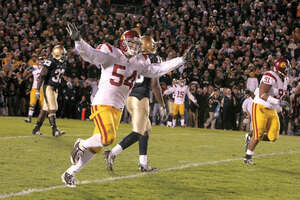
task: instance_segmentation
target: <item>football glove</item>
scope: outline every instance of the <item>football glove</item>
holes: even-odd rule
[[[279,106],[284,107],[289,107],[289,103],[287,101],[283,100],[279,100]]]
[[[37,90],[35,94],[35,98],[38,99],[40,98],[40,92]]]
[[[197,102],[193,103],[199,108],[199,106]]]
[[[195,45],[192,45],[186,52],[182,57],[183,61],[186,63],[187,63],[191,62],[193,55],[195,52]]]
[[[70,36],[73,41],[79,41],[80,39],[80,33],[77,28],[74,24],[68,23],[66,29],[68,32]]]
[[[167,111],[165,107],[166,106],[161,106],[160,108],[161,114],[161,118],[164,123],[167,119],[168,117]]]

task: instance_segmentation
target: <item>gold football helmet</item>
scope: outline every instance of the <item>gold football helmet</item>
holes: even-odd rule
[[[151,53],[155,54],[156,52],[156,43],[152,37],[150,36],[142,36],[141,40],[142,40],[143,45],[142,46],[142,53]]]
[[[52,56],[60,62],[64,62],[64,61],[66,57],[67,52],[64,47],[60,45],[56,45],[52,50]]]

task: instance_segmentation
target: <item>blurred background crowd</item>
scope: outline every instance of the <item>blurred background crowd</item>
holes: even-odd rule
[[[300,69],[300,5],[297,0],[190,0],[185,1],[163,0],[126,1],[100,0],[34,0],[30,1],[12,0],[0,0],[0,115],[21,116],[28,116],[29,92],[32,85],[32,77],[23,77],[24,70],[30,66],[37,64],[38,57],[45,59],[51,57],[51,51],[54,45],[61,44],[67,49],[68,53],[66,78],[72,83],[72,87],[62,86],[59,92],[59,109],[57,116],[63,118],[80,118],[82,109],[89,110],[90,102],[97,89],[97,81],[100,77],[101,71],[97,67],[82,60],[69,37],[65,28],[68,22],[76,23],[84,40],[94,47],[107,42],[116,47],[121,34],[126,30],[134,29],[142,35],[151,35],[157,43],[158,54],[165,61],[184,54],[184,50],[194,43],[198,41],[200,46],[197,50],[193,62],[161,77],[160,81],[163,91],[172,84],[173,79],[183,77],[190,86],[191,93],[198,99],[199,108],[187,100],[185,104],[186,113],[185,118],[187,126],[236,130],[244,130],[242,104],[246,97],[255,91],[264,72],[272,69],[272,64],[278,57],[286,57],[290,62],[292,67],[289,90],[286,97],[291,103],[290,109],[279,112],[281,123],[281,134],[291,134],[299,132],[300,108],[300,97],[291,94],[299,81]],[[159,112],[152,112],[151,119],[153,124],[162,124]],[[125,108],[122,121],[126,123],[130,121]],[[158,102],[151,97],[152,107]],[[213,118],[209,117],[211,112],[216,113]]]

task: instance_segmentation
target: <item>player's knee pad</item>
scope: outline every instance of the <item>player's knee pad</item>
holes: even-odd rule
[[[95,154],[101,152],[102,148],[103,147],[91,147],[93,148],[89,148],[89,152],[90,151]]]

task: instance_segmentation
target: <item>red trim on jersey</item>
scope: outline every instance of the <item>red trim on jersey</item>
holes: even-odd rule
[[[102,46],[102,44],[99,45],[95,48],[98,50],[100,50]]]
[[[100,124],[102,128],[104,133],[102,135],[105,137],[102,137],[102,140],[104,140],[104,144],[107,144],[107,133],[104,125],[101,117],[99,113],[98,112],[97,116],[100,122]],[[97,112],[97,107],[95,107],[96,109]]]
[[[108,48],[112,54],[112,46],[110,44],[106,43],[105,43]]]
[[[263,75],[268,76],[270,76],[272,78],[277,82],[277,81],[276,77],[272,74],[268,72],[267,72]]]
[[[149,59],[148,58],[148,56],[144,54],[141,55],[143,55],[145,60]]]
[[[257,108],[257,104],[254,104],[255,108],[254,106],[254,116],[255,130],[254,139],[258,140],[258,134],[257,119],[257,112],[256,114]]]

